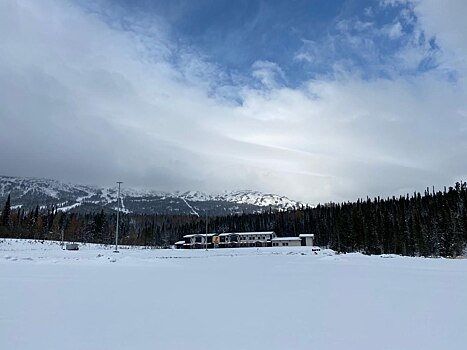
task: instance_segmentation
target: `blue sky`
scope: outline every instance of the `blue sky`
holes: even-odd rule
[[[280,194],[311,203],[348,200],[369,196],[389,196],[424,190],[428,186],[442,187],[467,178],[467,163],[459,161],[467,157],[467,28],[465,0],[295,1],[243,1],[3,0],[0,4],[0,159],[4,175],[46,177],[81,183],[108,185],[122,179],[127,186],[169,190],[202,190],[210,192],[240,189],[252,189]]]
[[[229,82],[254,83],[251,79],[251,72],[256,61],[266,61],[276,64],[284,74],[278,77],[279,83],[289,87],[297,87],[311,79],[334,75],[337,64],[348,73],[360,74],[364,79],[389,78],[399,75],[417,75],[436,68],[437,64],[435,57],[439,48],[434,37],[427,37],[423,31],[418,32],[418,18],[411,3],[403,2],[386,3],[378,1],[357,1],[353,0],[327,1],[313,0],[277,1],[176,1],[120,0],[120,1],[101,2],[99,6],[83,2],[83,6],[99,13],[106,12],[108,22],[119,22],[122,29],[128,29],[137,18],[144,18],[148,21],[162,22],[171,40],[202,55],[204,60],[216,65],[222,72],[222,83]],[[399,62],[397,56],[407,45],[425,51],[416,64],[408,67]],[[175,64],[178,58],[176,52],[173,57]],[[145,33],[148,37],[150,46],[151,34]]]

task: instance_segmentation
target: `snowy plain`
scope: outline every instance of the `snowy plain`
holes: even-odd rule
[[[117,255],[110,246],[81,245],[79,251],[63,251],[57,242],[39,242],[0,239],[0,349],[109,349],[113,350],[128,349],[268,349],[464,349],[467,345],[467,259],[433,259],[353,254],[337,255],[327,249],[316,255],[311,253],[310,247],[290,247],[195,250],[149,249],[122,247]]]

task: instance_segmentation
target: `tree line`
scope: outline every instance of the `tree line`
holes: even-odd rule
[[[230,232],[275,231],[278,236],[297,236],[301,233],[314,233],[316,245],[333,249],[340,252],[361,252],[367,254],[397,254],[411,256],[432,256],[455,257],[465,253],[467,242],[467,183],[457,183],[454,187],[435,192],[428,189],[423,193],[389,198],[360,199],[355,202],[321,204],[314,207],[306,207],[283,211],[268,210],[262,213],[207,217],[208,232]],[[108,214],[103,211],[84,214],[60,211],[56,208],[42,209],[37,206],[34,210],[11,209],[9,196],[3,209],[0,225],[0,237],[61,240],[62,235],[66,241],[88,242],[108,244],[113,244],[115,235],[116,213]],[[192,215],[167,215],[123,214],[120,221],[120,244],[144,245],[158,247],[168,247],[186,234],[205,233],[206,227],[206,218]]]

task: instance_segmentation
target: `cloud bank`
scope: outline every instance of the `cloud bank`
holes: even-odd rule
[[[251,66],[250,76],[235,76],[191,45],[175,39],[169,23],[153,14],[130,16],[117,7],[53,0],[7,0],[0,3],[0,161],[2,173],[23,176],[42,176],[83,183],[109,184],[122,179],[128,186],[170,190],[200,189],[208,191],[247,188],[282,194],[312,203],[347,200],[368,196],[402,194],[430,186],[448,185],[467,178],[467,98],[466,87],[467,27],[461,15],[467,11],[464,1],[382,2],[377,8],[398,8],[392,23],[378,26],[372,20],[373,8],[360,18],[336,19],[332,30],[319,42],[303,39],[303,45],[294,57],[306,66],[312,64],[331,64],[325,72],[294,87],[287,84],[287,77],[279,65],[261,57]],[[360,50],[366,57],[337,59],[332,50],[346,47]],[[398,41],[397,49],[385,60],[378,44],[382,39],[387,43]],[[368,62],[374,62],[371,74]]]

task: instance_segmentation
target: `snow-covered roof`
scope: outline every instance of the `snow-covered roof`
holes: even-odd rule
[[[235,234],[236,233],[223,233],[219,234],[219,236],[227,236]]]
[[[207,236],[210,237],[217,235],[216,233],[208,233],[207,235],[205,234],[192,234],[184,235],[183,238],[191,238],[196,236],[203,237]]]
[[[175,242],[175,245],[178,245],[185,244],[185,241],[182,240],[180,241]]]
[[[302,240],[298,237],[279,237],[271,239],[271,241],[295,241]]]
[[[313,238],[314,236],[314,234],[300,234],[299,237],[302,238],[310,237]]]
[[[271,231],[268,231],[266,232],[248,232],[238,233],[238,234],[243,236],[246,235],[267,235],[265,234],[271,235],[275,232]]]
[[[230,233],[222,233],[218,235],[220,236],[226,236],[231,235],[233,234],[242,236],[251,235],[272,235],[275,233],[272,231],[266,231],[262,232],[246,232],[236,233],[238,232]]]

